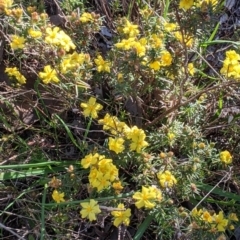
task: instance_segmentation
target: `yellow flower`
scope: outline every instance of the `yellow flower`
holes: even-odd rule
[[[191,211],[191,215],[196,218],[198,218],[202,215],[203,211],[202,209],[197,210],[197,208],[195,208]]]
[[[111,182],[116,181],[114,180],[118,179],[118,174],[119,170],[118,169],[115,165],[111,163],[111,165],[110,163],[107,169],[107,172],[105,173],[108,177]]]
[[[17,80],[20,84],[25,84],[26,83],[26,79],[19,71],[19,73],[15,75],[15,76]]]
[[[149,19],[149,17],[153,14],[153,10],[152,10],[148,8],[143,8],[145,9],[140,9],[140,13],[144,18]]]
[[[44,67],[44,71],[43,72],[39,72],[39,76],[45,84],[50,84],[48,83],[52,82],[58,83],[60,81],[57,76],[56,70],[52,69],[50,65],[48,65]]]
[[[120,211],[112,211],[111,214],[114,218],[114,220],[113,225],[117,227],[121,224],[125,224],[123,225],[128,226],[130,222],[131,210],[130,208],[129,208],[125,210],[124,211],[124,206],[123,204],[119,204],[118,207],[119,210],[120,208]]]
[[[176,33],[175,31],[175,35],[174,33],[175,38],[183,44],[184,44],[188,47],[191,47],[193,44],[193,37],[188,34],[187,34],[183,36],[181,32],[177,31]]]
[[[201,9],[201,11],[206,12],[208,11],[209,7],[209,5],[214,6],[218,3],[218,0],[201,0],[196,3],[196,7],[200,7]]]
[[[116,194],[118,194],[122,191],[123,187],[121,182],[119,181],[115,182],[112,184],[113,189],[114,189]]]
[[[214,214],[213,218],[215,223],[216,223],[217,230],[220,232],[224,232],[225,231],[228,224],[228,221],[229,220],[225,219],[224,220],[223,213],[221,210],[218,215]]]
[[[35,11],[36,11],[36,6],[28,6],[27,9],[28,12],[31,13]]]
[[[55,27],[52,29],[51,27],[47,27],[46,29],[46,33],[45,42],[49,44],[53,44],[55,45],[59,44],[59,40],[58,35],[59,29],[60,31],[59,27]]]
[[[223,63],[223,66],[220,71],[221,74],[226,75],[229,77],[232,77],[236,79],[240,78],[240,68],[239,63],[240,59],[240,55],[233,50],[230,50],[226,52],[226,57]]]
[[[16,67],[12,68],[6,68],[5,71],[9,76],[14,76],[19,83],[21,84],[25,84],[26,82],[26,78],[20,73]]]
[[[159,172],[157,175],[158,178],[161,186],[165,188],[167,187],[171,187],[177,183],[177,182],[176,178],[172,175],[170,171],[166,170],[168,171],[163,172]]]
[[[125,148],[123,144],[124,143],[124,139],[122,138],[115,138],[115,139],[111,137],[109,137],[109,141],[108,143],[109,149],[113,151],[118,154],[119,153],[121,153],[124,149]]]
[[[141,57],[144,56],[146,51],[146,47],[142,44],[139,42],[135,42],[133,45],[133,47],[135,50],[137,54],[137,56]]]
[[[137,208],[141,208],[144,207],[150,209],[156,206],[154,200],[156,200],[156,193],[153,189],[153,188],[146,187],[142,186],[142,190],[143,191],[134,193],[133,198],[133,199],[137,200],[135,204]]]
[[[13,2],[13,0],[0,0],[0,13],[4,13],[2,12],[7,11],[7,8],[10,8],[12,6]]]
[[[52,197],[54,201],[58,203],[63,202],[65,202],[64,197],[64,193],[59,192],[56,190],[54,190],[52,194]]]
[[[146,135],[144,131],[143,130],[138,128],[137,126],[134,126],[132,127],[130,132],[128,132],[127,136],[128,138],[134,140],[132,141],[137,141],[139,138],[144,139],[145,139]]]
[[[188,10],[189,9],[193,6],[194,2],[194,0],[180,0],[179,7],[180,8],[185,9],[183,10]]]
[[[223,163],[227,164],[231,164],[232,162],[232,157],[229,151],[225,150],[226,151],[222,151],[220,154],[220,159]]]
[[[239,220],[236,214],[235,213],[231,213],[228,217],[229,220],[234,221],[239,221]]]
[[[80,107],[81,106],[84,109],[83,114],[86,117],[92,117],[94,119],[98,117],[98,111],[99,111],[104,107],[100,104],[96,103],[96,98],[91,97],[88,101],[87,103],[81,103]]]
[[[165,52],[164,50],[161,54],[161,65],[163,66],[167,66],[171,65],[172,61],[172,57],[170,53],[169,52],[165,50]]]
[[[60,31],[57,36],[59,40],[59,46],[63,48],[66,52],[69,52],[70,50],[74,50],[76,47],[73,43],[71,39],[64,31]]]
[[[150,186],[149,189],[151,191],[155,192],[156,196],[156,200],[160,202],[161,200],[162,202],[162,197],[163,199],[161,190],[154,186]]]
[[[116,117],[112,117],[108,112],[104,117],[103,119],[98,120],[98,123],[104,125],[103,128],[104,130],[108,130],[112,128],[114,128],[115,124],[116,121],[117,123],[118,119]]]
[[[96,59],[94,59],[94,61],[97,66],[97,71],[100,72],[110,72],[110,64],[109,62],[104,60],[102,57],[103,56],[98,55]]]
[[[97,177],[97,179],[96,180],[92,182],[92,185],[95,189],[96,187],[98,192],[102,191],[102,190],[107,188],[111,185],[109,177],[109,175],[104,174],[100,172],[98,172]]]
[[[22,49],[24,48],[24,44],[26,40],[24,37],[20,37],[16,35],[13,35],[11,39],[12,40],[10,44],[10,45],[13,50],[18,49]]]
[[[229,63],[233,64],[234,65],[240,63],[238,62],[240,59],[240,55],[238,53],[237,54],[235,50],[228,50],[230,51],[226,51],[226,58],[228,59]]]
[[[176,29],[177,27],[178,26],[174,23],[170,23],[166,22],[165,24],[164,22],[164,29],[168,32],[170,32]]]
[[[92,199],[90,199],[90,202],[82,203],[79,204],[81,205],[83,209],[80,212],[82,218],[87,218],[91,221],[96,220],[96,214],[100,213],[101,211],[99,207],[98,202]]]
[[[130,147],[131,151],[137,151],[135,152],[140,153],[142,148],[143,148],[149,145],[148,144],[145,140],[146,136],[146,135],[142,129],[137,129],[139,128],[135,126],[133,127],[132,127],[130,131],[126,132],[127,137],[132,140],[132,144],[131,142]]]
[[[167,135],[169,140],[171,141],[174,140],[175,136],[175,134],[173,133],[168,133]]]
[[[76,63],[82,65],[85,61],[88,62],[87,58],[90,57],[86,54],[82,53],[72,52],[74,53],[70,55],[70,59],[72,64]]]
[[[210,223],[214,220],[213,219],[209,212],[207,211],[205,211],[203,212],[201,217],[203,221]]]
[[[42,32],[41,31],[33,30],[31,27],[28,31],[28,34],[33,38],[40,38],[42,36]]]
[[[123,29],[123,32],[129,36],[130,37],[135,37],[139,34],[138,25],[131,24],[127,19],[126,21],[126,25]]]
[[[188,66],[188,71],[191,76],[193,76],[195,72],[195,69],[193,63],[189,63]]]
[[[123,82],[123,74],[122,73],[118,73],[117,76],[118,83],[119,81],[120,83]]]
[[[155,34],[152,34],[151,37],[151,47],[155,48],[159,48],[163,46],[163,44],[162,37]]]
[[[99,161],[98,166],[99,173],[101,173],[100,177],[101,179],[103,174],[105,178],[106,176],[106,180],[110,181],[111,182],[116,181],[114,180],[118,179],[118,170],[116,166],[112,163],[112,159],[108,159],[104,158]],[[99,179],[99,176],[98,177]]]
[[[13,68],[7,68],[5,69],[5,73],[6,73],[10,76],[15,76],[18,72],[17,68],[15,67]]]
[[[116,48],[122,49],[124,50],[128,50],[132,48],[133,45],[134,47],[135,42],[135,38],[132,37],[132,38],[125,39],[121,40],[121,42],[115,44]]]
[[[15,8],[11,10],[10,10],[12,15],[17,19],[20,19],[22,16],[23,12],[22,8]]]
[[[230,230],[234,230],[235,229],[234,225],[231,224],[229,227]]]
[[[69,56],[66,56],[66,58],[62,60],[61,64],[60,62],[60,69],[61,73],[65,74],[66,73],[70,70],[72,70],[75,66],[75,64],[72,64],[71,59],[70,60]]]
[[[93,165],[97,164],[97,162],[100,156],[98,153],[93,154],[95,155],[90,154],[86,155],[81,161],[81,165],[84,166],[82,167],[86,169]]]
[[[154,70],[157,71],[160,69],[161,65],[162,64],[158,61],[156,60],[152,62],[150,62],[149,67]]]
[[[79,17],[80,22],[84,23],[91,22],[94,20],[91,14],[91,13],[84,12],[80,17],[80,19]]]

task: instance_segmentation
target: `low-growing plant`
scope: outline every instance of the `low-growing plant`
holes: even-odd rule
[[[222,239],[233,234],[238,221],[240,200],[237,194],[239,180],[234,168],[239,156],[230,145],[209,137],[207,123],[217,126],[220,121],[220,113],[223,108],[223,103],[232,101],[237,97],[227,90],[238,87],[239,73],[239,50],[237,45],[226,51],[221,68],[215,70],[207,60],[205,53],[208,46],[214,43],[217,22],[205,20],[202,15],[212,16],[220,11],[222,5],[216,1],[192,1],[188,0],[155,2],[130,1],[131,11],[138,2],[138,18],[131,20],[131,16],[113,16],[111,45],[108,51],[100,51],[96,40],[104,24],[104,17],[93,11],[88,13],[85,2],[70,1],[62,3],[64,13],[58,26],[53,25],[51,18],[36,5],[20,4],[4,0],[0,4],[2,29],[1,34],[4,44],[4,73],[7,77],[7,85],[2,84],[0,115],[1,128],[0,137],[1,168],[0,176],[2,183],[0,193],[6,193],[0,212],[2,228],[0,235],[5,238],[14,235],[20,239],[88,239],[92,238],[107,239],[118,229],[118,239],[194,239]],[[113,12],[121,11],[123,2],[114,1],[107,7],[113,7]],[[233,130],[238,121],[229,126]],[[207,25],[214,31],[204,30]],[[157,11],[159,4],[163,9]],[[14,224],[19,224],[12,230]]]

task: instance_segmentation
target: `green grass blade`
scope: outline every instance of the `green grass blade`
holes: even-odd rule
[[[218,23],[215,28],[208,40],[208,42],[211,42],[215,37],[218,30],[220,24]]]
[[[207,41],[200,44],[200,46],[205,47],[210,46],[208,45],[221,44],[226,44],[224,43],[232,44],[238,46],[240,45],[240,42],[233,41],[227,40],[215,40],[211,41]]]
[[[133,240],[140,240],[142,236],[152,221],[154,217],[153,215],[148,215],[146,219],[144,221],[138,228],[137,232],[134,237]]]
[[[41,212],[41,238],[40,238],[41,240],[45,239],[45,205],[47,190],[48,185],[46,183],[44,186],[43,196],[42,197]]]
[[[59,165],[63,163],[64,162],[50,161],[49,162],[37,163],[30,164],[26,164],[4,165],[0,166],[0,170],[3,169],[15,169],[28,168],[26,169],[33,168],[38,168],[47,167],[53,165]]]
[[[22,172],[4,172],[0,173],[0,181],[6,180],[10,180],[28,177],[33,176],[37,176],[42,175],[46,173],[46,170],[42,169],[38,170],[30,170]]]
[[[102,202],[113,200],[120,199],[128,198],[132,196],[134,194],[132,193],[127,193],[123,194],[120,194],[116,196],[103,197],[95,198],[94,199],[95,201]],[[69,201],[58,203],[47,203],[46,202],[45,207],[52,207],[64,205],[68,205],[72,206],[73,205],[77,205],[75,204],[79,205],[80,203],[89,202],[90,199],[86,199],[82,200],[74,201]]]
[[[167,15],[169,11],[170,1],[168,0],[166,0],[165,3],[163,15],[164,19],[168,18],[167,17]]]
[[[207,191],[211,191],[213,193],[223,197],[228,198],[237,202],[240,202],[240,196],[236,194],[224,191],[220,188],[216,187],[217,188],[213,189],[215,187],[207,184],[200,183],[202,184],[198,184],[197,187],[202,190]]]
[[[53,162],[52,166],[50,163],[52,163],[52,162],[48,163],[48,164],[44,163],[40,164],[24,164],[24,165],[21,170],[20,167],[17,168],[18,165],[12,165],[2,166],[0,167],[4,167],[4,171],[2,172],[0,172],[0,181],[14,179],[22,178],[27,177],[43,175],[50,173],[53,173],[61,171],[65,171],[65,167],[69,166],[70,164],[75,165],[77,164],[71,162],[67,162],[63,161],[64,162]],[[33,168],[37,166],[37,170],[36,168]],[[54,166],[54,165],[57,165],[58,166]],[[41,166],[40,168],[38,167]]]
[[[75,146],[82,152],[83,152],[82,148],[79,146],[72,133],[69,128],[61,118],[56,114],[55,116],[61,123],[65,129],[69,137]]]

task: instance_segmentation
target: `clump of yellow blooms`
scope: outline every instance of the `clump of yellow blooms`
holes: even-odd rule
[[[125,21],[125,25],[123,29],[122,28],[123,33],[129,37],[133,37],[133,38],[137,36],[139,33],[138,25],[135,25],[131,23],[126,19]]]
[[[208,231],[213,232],[224,232],[228,229],[234,229],[234,227],[232,223],[238,221],[238,219],[235,213],[230,213],[228,217],[229,218],[225,218],[222,211],[221,210],[218,214],[214,213],[211,213],[208,211],[204,209],[201,209],[197,210],[197,208],[195,208],[191,211],[191,215],[196,222],[193,225],[192,223],[192,228],[201,228],[208,229]]]
[[[23,14],[23,12],[22,8],[15,8],[10,10],[8,9],[5,10],[5,11],[8,16],[12,16],[13,17],[18,21],[19,21]]]
[[[164,48],[164,33],[160,32],[152,34],[139,38],[139,29],[138,25],[133,24],[126,20],[122,22],[124,22],[124,26],[118,28],[118,31],[123,34],[125,38],[119,42],[114,45],[118,50],[122,50],[126,52],[134,54],[138,58],[142,59],[142,65],[147,66],[151,69],[155,71],[159,71],[161,67],[166,67],[171,65],[173,60],[171,53]],[[149,58],[149,54],[155,49],[157,54],[153,59]]]
[[[143,130],[138,128],[137,126],[133,126],[132,128],[129,128],[126,123],[119,121],[117,117],[113,116],[111,116],[107,113],[104,118],[99,120],[98,122],[103,125],[103,129],[105,130],[109,130],[113,135],[122,135],[122,137],[113,138],[109,138],[109,144],[110,150],[112,150],[118,153],[122,152],[125,148],[123,145],[124,141],[124,138],[131,140],[130,146],[130,150],[133,151],[137,151],[135,152],[140,153],[143,148],[149,145],[148,144],[145,140],[146,139],[146,135]]]
[[[199,8],[203,9],[208,5],[214,6],[219,2],[216,0],[195,0],[197,1],[191,0],[180,0],[179,4],[179,8],[181,9],[188,10],[195,4],[196,7],[201,7]]]
[[[107,159],[104,155],[100,155],[97,153],[93,154],[89,154],[84,157],[81,161],[81,164],[83,168],[90,168],[89,179],[90,186],[93,188],[96,188],[98,192],[102,191],[102,190],[107,188],[118,179],[118,171],[117,167],[113,164],[112,159]]]
[[[55,47],[58,47],[63,49],[67,52],[71,51],[69,50],[73,50],[76,48],[75,44],[74,44],[69,36],[62,30],[61,31],[59,27],[47,27],[46,30],[45,42]]]
[[[93,65],[99,75],[107,73],[109,77],[115,76],[119,83],[128,77],[119,64],[120,72],[116,70],[113,62],[99,54],[91,61],[89,53],[78,52],[77,43],[78,38],[72,38],[58,27],[47,24],[47,14],[35,12],[36,7],[28,7],[26,11],[30,12],[31,24],[26,27],[24,35],[11,35],[9,44],[12,50],[28,50],[29,44],[40,42],[42,51],[53,52],[57,60],[45,65],[38,75],[44,84],[57,83],[63,84],[62,80],[66,76],[74,76],[80,78],[88,67],[92,71]],[[144,130],[136,126],[130,126],[116,117],[106,113],[104,117],[97,121],[108,134],[105,147],[109,154],[102,155],[95,150],[82,157],[81,162],[82,168],[89,170],[88,179],[90,188],[100,193],[106,190],[113,190],[117,195],[124,189],[116,160],[127,154],[140,159],[148,154],[142,151],[150,144],[146,141],[147,136]],[[124,18],[121,25],[118,29],[121,37],[113,48],[113,53],[121,55],[137,60],[128,62],[130,66],[141,67],[155,77],[162,69],[168,70],[176,60],[174,56],[175,52],[165,46],[166,34],[172,36],[184,46],[191,48],[194,42],[193,36],[189,32],[180,31],[177,24],[165,21],[152,32],[142,33],[139,26]],[[149,182],[142,183],[141,190],[131,195],[137,209],[144,208],[148,210],[157,207],[163,198],[163,193],[168,193],[170,188],[178,187],[180,181],[178,172],[175,173],[169,170],[173,153],[165,149],[158,156],[162,164],[166,164],[165,168],[161,166],[160,171],[151,166],[151,162],[154,157],[151,152],[147,162],[144,158],[142,166],[147,163],[147,168],[158,184],[159,188],[155,186],[148,186]],[[232,221],[239,221],[234,212],[225,218],[222,211],[214,214],[204,209],[199,210],[195,208],[191,213],[192,218],[199,223],[208,225],[210,230],[217,232],[223,232],[228,228],[233,229]],[[221,71],[224,76],[240,79],[240,69],[239,65],[240,55],[235,51],[231,50],[226,52],[226,56]],[[87,102],[83,102],[79,105],[83,110],[82,114],[86,117],[90,117],[90,123],[98,118],[103,107],[95,97],[90,97]],[[117,209],[111,211],[114,226],[118,227],[122,224],[126,226],[130,225],[131,209],[125,209],[124,204],[118,204]],[[80,202],[82,208],[80,212],[82,218],[86,218],[92,221],[97,220],[97,216],[101,211],[97,201],[90,198],[89,202]],[[9,9],[14,1],[8,0],[0,0],[0,13],[4,12],[13,20],[22,20],[23,10],[19,8]],[[49,186],[55,188],[52,194],[52,199],[57,203],[65,202],[64,193],[57,189],[63,183],[54,177],[49,183]],[[85,12],[78,16],[76,21],[88,30],[93,26],[96,18],[96,14]],[[205,2],[214,5],[214,0],[195,1],[191,0],[180,0],[179,5],[180,9],[189,10],[192,6],[197,7]],[[26,79],[15,66],[14,68],[6,68],[5,72],[11,77],[15,78],[21,84],[26,84]],[[226,149],[217,156],[224,164],[232,164],[232,155]],[[177,137],[174,132],[170,131],[165,136],[170,147]],[[193,63],[188,63],[186,71],[193,77],[196,71]],[[146,19],[152,17],[153,11],[145,9],[141,13]],[[200,142],[197,146],[202,152],[207,148],[205,142]],[[39,26],[37,22],[45,20],[45,26]]]
[[[61,58],[61,62],[59,66],[60,70],[61,73],[65,74],[73,71],[79,69],[77,68],[81,68],[84,64],[89,65],[91,64],[90,59],[90,58],[89,54],[81,53],[77,53],[75,50],[72,54],[67,54],[65,55]]]
[[[224,61],[223,62],[223,66],[219,72],[227,77],[231,77],[235,79],[239,79],[240,77],[240,66],[239,68],[240,55],[234,50],[230,50],[226,52],[226,57]]]
[[[18,82],[18,83],[22,84],[21,85],[26,83],[26,78],[20,73],[16,67],[12,68],[6,68],[5,71],[8,75],[8,76],[13,77],[15,77]]]
[[[79,22],[86,23],[94,21],[94,19],[91,13],[84,12],[84,14],[83,12],[79,19],[81,21]]]
[[[0,13],[2,13],[8,10],[9,7],[10,9],[13,3],[13,0],[0,0]]]

